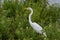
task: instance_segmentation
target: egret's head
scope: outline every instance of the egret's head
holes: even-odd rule
[[[24,9],[32,11],[34,10],[30,7],[28,7]]]

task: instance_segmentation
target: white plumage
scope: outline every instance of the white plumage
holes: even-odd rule
[[[47,35],[45,34],[47,33],[43,32],[43,29],[40,25],[36,23],[31,21],[31,17],[33,13],[33,9],[30,7],[26,8],[24,8],[31,11],[31,13],[29,15],[29,22],[31,26],[37,33],[42,34],[45,36]]]
[[[42,34],[42,27],[36,23],[35,22],[30,24],[33,29],[38,33]]]

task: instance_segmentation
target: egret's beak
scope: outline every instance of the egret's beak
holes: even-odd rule
[[[26,10],[28,10],[28,8],[23,8]]]

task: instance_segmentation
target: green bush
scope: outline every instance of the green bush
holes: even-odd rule
[[[18,0],[12,1],[14,0],[8,1],[10,0],[4,0],[4,4],[3,4],[1,9],[0,7],[0,39],[3,40],[44,40],[44,36],[43,35],[39,35],[33,30],[28,21],[28,19],[29,21],[28,16],[30,12],[23,9],[26,7],[32,7],[33,11],[34,9],[34,14],[32,16],[32,21],[33,21],[41,25],[45,31],[47,35],[47,39],[45,40],[60,40],[60,33],[59,22],[57,20],[60,16],[59,12],[60,14],[60,9],[59,7],[57,11],[57,7],[49,6],[49,8],[47,8],[48,2],[48,0],[25,0],[27,1],[23,3],[19,3]]]

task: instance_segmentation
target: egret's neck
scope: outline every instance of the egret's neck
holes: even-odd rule
[[[32,23],[31,19],[32,13],[33,15],[33,10],[31,9],[30,8],[31,13],[29,15],[29,23]]]

